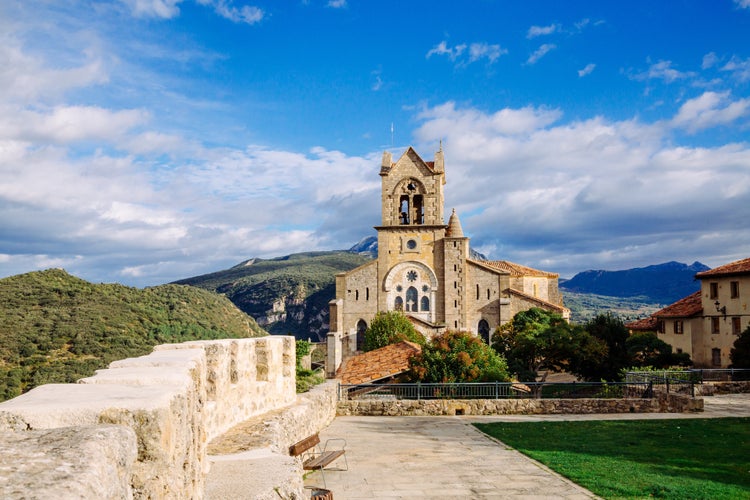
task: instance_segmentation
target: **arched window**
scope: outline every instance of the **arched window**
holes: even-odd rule
[[[418,312],[418,293],[416,288],[412,286],[407,289],[406,294],[406,311]]]
[[[479,321],[478,328],[478,332],[480,337],[485,343],[490,344],[490,330],[488,322],[483,319]]]
[[[429,311],[430,309],[430,301],[428,297],[424,295],[421,299],[420,309],[424,312],[425,311]]]
[[[367,324],[364,320],[360,319],[357,323],[356,327],[357,331],[356,335],[356,349],[359,351],[363,350],[365,337],[365,333],[367,329]]]
[[[402,297],[398,296],[395,298],[394,309],[398,311],[402,311],[403,309],[403,301]]]
[[[404,225],[409,224],[409,214],[410,208],[409,203],[409,199],[408,195],[403,195],[400,197],[399,210],[399,218],[400,224]]]

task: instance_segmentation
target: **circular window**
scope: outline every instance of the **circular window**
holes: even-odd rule
[[[428,292],[430,288],[429,286],[425,284],[424,286],[423,284],[422,291],[426,293],[427,292]]]
[[[396,287],[396,291],[399,292],[403,291],[403,287],[401,285],[397,285]]]
[[[418,277],[417,272],[413,270],[411,270],[407,272],[406,277],[409,282],[413,282],[416,281],[417,277]]]
[[[414,250],[417,246],[417,244],[416,240],[412,239],[409,239],[406,243],[407,248],[411,250]]]

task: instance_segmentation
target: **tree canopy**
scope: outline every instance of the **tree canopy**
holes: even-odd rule
[[[373,350],[395,343],[405,340],[417,343],[421,345],[425,345],[425,339],[423,335],[416,331],[413,325],[406,315],[400,311],[394,311],[382,312],[376,314],[366,331],[363,349],[365,352]]]
[[[603,341],[592,336],[581,327],[569,324],[561,315],[539,308],[532,308],[515,315],[512,321],[499,327],[493,336],[493,348],[506,359],[510,370],[522,381],[536,381],[540,371],[545,370],[544,381],[549,371],[571,371],[581,364],[590,363],[594,360],[606,356],[607,346]]]
[[[731,368],[750,368],[750,325],[736,339],[730,352]]]
[[[449,331],[432,339],[424,346],[421,354],[411,359],[411,375],[413,379],[424,382],[445,383],[504,381],[510,380],[505,360],[488,345],[476,336],[468,332],[454,331]]]
[[[605,343],[607,347],[607,352],[604,356],[578,360],[574,372],[587,380],[601,380],[614,381],[620,379],[622,370],[633,365],[627,347],[627,341],[630,335],[622,320],[618,316],[607,314],[599,314],[584,324],[584,328],[589,334]]]
[[[662,340],[653,332],[646,332],[633,334],[627,339],[626,344],[628,354],[631,360],[631,366],[636,367],[643,367],[666,368],[673,366],[687,366],[691,364],[689,355],[685,353],[677,354],[672,352],[672,346]]]

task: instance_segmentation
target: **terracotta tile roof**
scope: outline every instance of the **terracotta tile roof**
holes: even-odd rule
[[[707,271],[700,272],[696,274],[696,278],[725,275],[742,274],[750,273],[750,258],[744,259],[720,266]]]
[[[341,384],[355,384],[372,382],[401,374],[409,369],[409,358],[421,352],[421,346],[411,342],[403,341],[396,344],[392,344],[379,349],[354,356],[346,360],[337,373],[337,378],[341,380]]]
[[[692,294],[652,314],[652,316],[657,318],[662,317],[688,317],[701,314],[703,309],[701,299],[701,291],[697,291]]]
[[[630,322],[623,325],[630,330],[643,331],[656,331],[658,324],[658,318],[649,315],[649,317]]]
[[[570,311],[563,306],[549,302],[534,296],[525,293],[511,288],[509,288],[503,291],[509,294],[518,296],[524,299],[529,301],[534,302],[546,308],[550,308],[560,312]]]
[[[535,269],[525,266],[507,261],[502,260],[500,261],[483,261],[479,262],[473,261],[472,262],[510,273],[510,275],[515,277],[528,276],[555,278],[560,276],[557,274]]]

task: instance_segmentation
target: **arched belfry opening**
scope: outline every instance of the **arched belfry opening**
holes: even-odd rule
[[[407,178],[398,183],[393,193],[394,197],[398,196],[397,213],[397,218],[400,225],[420,225],[424,224],[425,216],[425,197],[426,191],[424,185],[416,179],[412,178]]]

